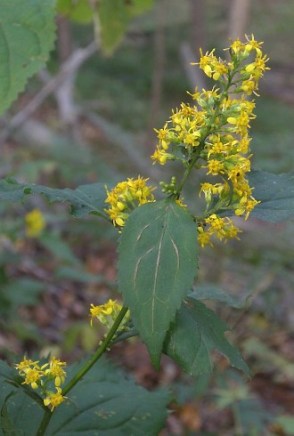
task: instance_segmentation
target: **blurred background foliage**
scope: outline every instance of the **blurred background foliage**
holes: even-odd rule
[[[228,45],[228,39],[253,33],[258,40],[264,41],[264,51],[270,56],[270,69],[262,83],[252,130],[253,167],[277,173],[293,171],[294,151],[294,5],[292,0],[223,0],[168,0],[124,2],[132,7],[126,15],[115,8],[115,20],[124,26],[107,27],[109,11],[104,5],[105,20],[100,17],[100,31],[108,33],[102,42],[94,31],[86,0],[73,3],[61,0],[57,26],[58,36],[55,50],[47,67],[33,79],[15,104],[0,120],[0,137],[2,157],[0,164],[0,177],[15,177],[18,181],[43,184],[61,188],[99,181],[109,186],[119,180],[139,174],[155,181],[169,179],[168,169],[152,166],[149,157],[157,141],[152,128],[160,128],[169,117],[171,109],[191,100],[185,91],[211,85],[188,63],[197,61],[200,47],[205,51],[215,48],[219,51]],[[232,329],[230,337],[241,348],[254,376],[249,382],[228,368],[227,361],[218,358],[214,374],[191,380],[168,359],[164,359],[159,374],[152,369],[143,345],[136,341],[117,346],[111,353],[113,360],[121,364],[141,383],[149,388],[160,385],[169,385],[175,394],[166,428],[161,435],[289,435],[294,434],[294,353],[293,270],[294,222],[271,224],[250,220],[243,225],[241,240],[202,250],[200,256],[199,284],[214,286],[243,301],[240,309],[227,308],[223,303],[209,303]],[[93,350],[104,332],[90,327],[88,313],[90,303],[100,304],[110,297],[120,297],[116,288],[116,232],[96,217],[79,220],[70,217],[65,205],[51,206],[37,196],[15,205],[0,204],[0,315],[0,357],[10,360],[16,354],[56,351],[69,360],[74,360]],[[25,215],[36,207],[42,211],[47,225],[38,237],[27,237]],[[185,193],[189,202],[198,202],[192,186]],[[63,67],[73,59],[80,61],[77,66],[64,73]],[[43,93],[50,83],[53,92]],[[37,102],[35,109],[30,111],[32,102]],[[114,39],[116,31],[123,39]]]

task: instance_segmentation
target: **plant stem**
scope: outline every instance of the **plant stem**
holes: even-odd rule
[[[92,367],[108,348],[113,338],[128,310],[128,307],[123,307],[119,313],[107,335],[92,357],[85,363],[75,375],[62,390],[62,395],[66,395],[83,377]],[[53,414],[48,407],[45,412],[37,433],[37,436],[43,436]]]
[[[66,395],[79,381],[91,368],[107,349],[109,346],[119,326],[122,321],[128,310],[128,307],[123,307],[114,322],[112,326],[104,340],[95,353],[82,367],[77,373],[63,389],[62,392],[63,395]]]
[[[183,177],[177,189],[177,195],[179,196],[182,190],[184,185],[190,174],[196,162],[199,157],[198,153],[192,160],[189,164],[189,165],[186,169],[184,173]]]
[[[50,421],[53,414],[53,412],[51,412],[47,407],[47,409],[44,413],[43,418],[41,422],[37,432],[37,436],[43,436],[45,433],[47,427]]]

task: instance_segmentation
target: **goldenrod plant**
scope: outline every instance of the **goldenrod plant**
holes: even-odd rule
[[[91,213],[104,220],[117,229],[118,243],[118,290],[121,294],[121,301],[111,299],[101,305],[89,307],[89,321],[93,328],[102,323],[105,333],[96,351],[82,362],[70,365],[53,355],[45,359],[25,356],[10,367],[4,362],[0,363],[1,390],[0,395],[1,422],[0,427],[2,434],[46,435],[71,434],[157,434],[164,425],[170,396],[166,390],[148,392],[127,379],[105,359],[104,354],[118,342],[137,335],[146,345],[153,365],[159,369],[162,353],[169,355],[185,372],[194,377],[212,370],[211,350],[216,349],[227,358],[231,365],[249,376],[250,371],[238,350],[223,335],[228,328],[203,302],[197,289],[199,247],[242,236],[234,217],[248,219],[250,215],[273,222],[293,216],[293,193],[290,187],[293,179],[287,175],[280,176],[252,171],[249,128],[254,117],[254,99],[258,94],[259,81],[268,68],[268,59],[262,50],[262,43],[252,35],[230,43],[224,57],[218,57],[215,50],[200,54],[200,59],[195,63],[213,83],[212,89],[196,89],[190,94],[194,104],[183,103],[173,111],[168,121],[157,131],[158,143],[149,163],[163,167],[175,161],[181,164],[182,175],[173,175],[169,182],[163,181],[157,186],[142,175],[119,182],[114,188],[106,187],[103,182],[80,186],[75,189],[53,189],[49,187],[30,184],[22,184],[10,179],[0,181],[0,199],[18,201],[31,194],[40,194],[52,202],[66,202],[70,204],[72,214],[81,219]],[[47,223],[39,209],[34,209],[24,217],[27,237],[38,238]],[[54,28],[52,2],[45,0],[40,6],[28,0],[26,7],[48,19],[47,32]],[[204,208],[194,213],[195,207],[184,200],[184,190],[188,180],[194,186],[195,198],[200,195],[204,201]],[[38,69],[39,63],[29,58],[33,64],[24,78],[21,71],[21,83],[3,104],[2,110],[9,105],[28,77]],[[22,12],[10,6],[18,1],[5,2],[5,13],[8,18]],[[24,23],[20,18],[20,28],[37,26],[35,35],[44,30],[28,17]],[[52,34],[44,43],[43,61],[49,54]],[[198,171],[203,175],[201,183],[194,176]],[[109,6],[102,1],[104,9]]]

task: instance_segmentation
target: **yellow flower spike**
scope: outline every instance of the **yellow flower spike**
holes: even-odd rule
[[[218,177],[217,183],[203,183],[200,187],[200,192],[204,197],[206,205],[205,213],[216,212],[208,216],[198,228],[199,245],[204,246],[211,243],[211,238],[215,237],[221,240],[238,237],[239,230],[229,218],[225,218],[217,216],[217,210],[230,210],[247,219],[251,211],[258,203],[252,195],[252,190],[245,176],[250,170],[250,162],[251,156],[249,147],[251,139],[248,132],[252,121],[255,117],[254,113],[255,103],[247,96],[257,95],[259,80],[268,68],[266,64],[269,59],[261,51],[262,42],[256,41],[253,35],[246,37],[245,43],[239,40],[233,41],[228,49],[230,57],[228,61],[217,58],[214,50],[204,53],[200,49],[200,58],[197,64],[206,75],[214,80],[218,81],[218,85],[210,90],[195,91],[189,95],[197,102],[195,106],[182,103],[178,109],[172,111],[169,121],[165,124],[163,129],[157,131],[159,140],[156,149],[152,156],[152,160],[164,166],[169,160],[181,160],[185,168],[183,182],[178,186],[182,187],[186,179],[186,174],[190,175],[193,168],[205,168],[208,176]]]

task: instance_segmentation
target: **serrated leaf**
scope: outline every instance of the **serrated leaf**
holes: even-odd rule
[[[164,200],[155,203],[151,203],[138,207],[129,217],[121,236],[119,247],[118,276],[119,288],[123,295],[125,304],[130,308],[135,326],[142,340],[146,343],[153,363],[158,366],[164,339],[171,323],[184,298],[187,294],[195,278],[197,266],[197,243],[196,226],[192,218],[186,210],[173,202]]]
[[[120,43],[127,29],[129,23],[133,17],[144,12],[153,6],[153,0],[134,0],[130,1],[122,0],[100,0],[98,10],[101,27],[102,49],[107,54],[111,54]]]
[[[227,357],[231,365],[241,370],[249,376],[249,370],[240,353],[237,349],[228,342],[223,333],[228,329],[224,322],[218,318],[216,314],[202,303],[189,298],[183,305],[177,315],[173,326],[167,336],[164,349],[166,353],[178,363],[185,371],[194,376],[212,371],[212,364],[210,352],[215,349]]]
[[[286,220],[294,217],[294,174],[282,174],[278,175],[260,171],[252,171],[248,176],[250,186],[254,187],[253,195],[256,199],[261,201],[261,203],[257,205],[251,213],[250,216],[266,221],[275,222]]]
[[[24,199],[26,195],[35,194],[40,194],[47,198],[48,202],[65,202],[69,204],[71,208],[71,214],[80,217],[88,214],[105,215],[103,211],[106,194],[104,185],[100,183],[95,183],[86,185],[82,185],[74,189],[67,188],[63,189],[55,189],[40,185],[28,184],[20,184],[12,180],[0,180],[0,200],[15,202]]]
[[[169,401],[169,394],[164,390],[149,392],[137,385],[131,380],[105,360],[101,359],[67,395],[68,400],[57,408],[51,418],[46,434],[62,436],[71,436],[75,434],[88,435],[101,434],[109,436],[125,435],[157,435],[164,424],[167,414],[166,408]],[[0,409],[2,409],[5,401],[8,414],[15,427],[18,435],[30,436],[36,434],[43,415],[42,408],[24,393],[23,389],[12,386],[5,382],[5,378],[10,378],[13,370],[0,360]],[[76,373],[79,365],[72,365],[67,368],[68,380]],[[6,397],[13,394],[6,402]]]
[[[23,91],[28,79],[40,69],[45,63],[53,46],[55,36],[54,11],[54,0],[0,0],[0,56],[1,60],[0,65],[0,113],[7,109],[16,98],[19,92]]]

